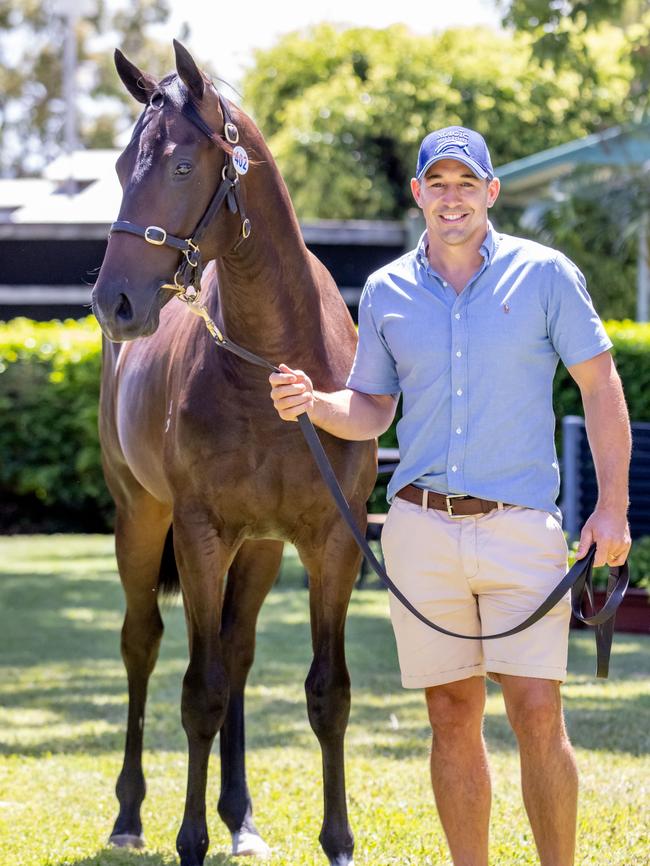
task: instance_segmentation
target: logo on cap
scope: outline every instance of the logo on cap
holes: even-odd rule
[[[469,147],[469,136],[460,130],[456,129],[439,134],[439,143],[435,149],[434,154],[437,154],[444,151],[449,148],[455,146],[468,151]]]

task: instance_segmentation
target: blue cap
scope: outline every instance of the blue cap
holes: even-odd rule
[[[419,181],[429,167],[436,162],[445,159],[451,159],[459,161],[468,166],[475,175],[481,178],[490,180],[494,177],[494,173],[487,145],[483,137],[477,132],[467,128],[456,126],[451,126],[432,132],[425,137],[421,144],[418,157],[416,177]]]

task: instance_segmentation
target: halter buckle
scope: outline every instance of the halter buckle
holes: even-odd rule
[[[144,237],[147,242],[153,245],[160,246],[166,244],[167,234],[166,230],[158,226],[151,225],[145,229]]]
[[[229,182],[233,187],[238,180],[238,176],[236,172],[234,178],[229,175],[228,171],[231,167],[231,166],[228,160],[224,165],[222,169],[222,180]]]
[[[246,239],[250,236],[251,232],[251,222],[247,217],[242,224],[242,231],[241,229],[242,238]]]
[[[184,249],[184,253],[186,260],[190,267],[195,268],[198,266],[200,258],[200,251],[198,245],[194,243],[191,239],[185,239],[189,249]]]
[[[237,128],[234,123],[230,122],[226,122],[224,129],[225,137],[228,142],[232,144],[237,144],[239,140],[239,133]]]

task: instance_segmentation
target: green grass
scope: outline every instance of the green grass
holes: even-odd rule
[[[187,659],[182,610],[174,606],[165,610],[166,634],[150,691],[145,741],[148,794],[142,810],[148,849],[141,853],[108,850],[104,845],[117,811],[113,788],[121,763],[126,709],[125,678],[118,648],[123,604],[109,536],[54,536],[0,538],[0,865],[13,866],[170,866],[176,862],[174,843],[183,809],[186,763],[185,737],[180,724],[180,686]],[[347,741],[347,772],[350,815],[357,842],[356,866],[449,864],[428,781],[428,728],[421,692],[401,690],[385,592],[365,590],[354,594],[348,621],[347,652],[353,683],[353,706]],[[295,558],[288,557],[281,581],[264,605],[258,632],[257,656],[247,695],[248,767],[258,826],[274,851],[268,866],[325,866],[318,842],[322,803],[319,749],[307,722],[302,684],[311,659],[306,595]],[[578,863],[582,866],[648,866],[650,859],[647,831],[650,799],[650,676],[648,672],[650,638],[616,636],[610,681],[595,681],[593,635],[580,632],[571,638],[570,680],[564,690],[570,734],[576,747],[582,782]],[[497,866],[525,866],[538,863],[520,799],[517,755],[498,688],[490,686],[485,730],[495,773],[491,862]],[[224,866],[238,862],[227,856],[229,836],[216,815],[219,770],[216,750],[211,762],[208,797],[211,846],[205,866]]]

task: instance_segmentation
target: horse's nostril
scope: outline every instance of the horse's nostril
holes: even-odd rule
[[[119,303],[116,309],[116,318],[126,321],[130,321],[133,317],[133,309],[129,300],[123,293],[121,293]]]

